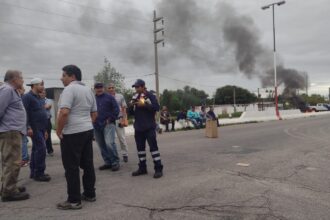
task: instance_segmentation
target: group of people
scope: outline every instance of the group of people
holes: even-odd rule
[[[207,120],[212,120],[217,121],[217,125],[219,126],[219,122],[217,117],[214,112],[214,110],[212,106],[209,107],[209,111],[206,112],[206,107],[201,105],[201,109],[198,113],[195,106],[192,106],[190,110],[188,111],[183,110],[178,113],[176,119],[176,121],[180,124],[182,128],[188,128],[189,126],[190,121],[196,129],[198,129],[204,127]],[[160,123],[165,126],[165,132],[169,132],[169,126],[171,123],[171,131],[175,131],[175,121],[171,116],[166,106],[163,106],[162,110],[160,114]]]
[[[132,114],[134,118],[135,140],[139,162],[137,171],[132,172],[132,176],[147,175],[146,152],[146,142],[148,142],[154,165],[154,178],[159,178],[163,176],[163,168],[156,138],[156,123],[155,116],[159,108],[159,104],[154,94],[148,91],[143,80],[139,79],[132,85],[136,92],[127,106],[123,95],[116,93],[114,84],[105,85],[101,83],[95,83],[93,91],[81,82],[82,78],[81,70],[76,65],[68,65],[63,67],[61,81],[65,87],[59,99],[56,126],[56,133],[60,140],[61,155],[67,184],[67,200],[57,204],[57,209],[80,209],[82,200],[92,202],[96,200],[95,185],[96,179],[93,158],[93,139],[95,139],[100,150],[104,163],[99,169],[117,171],[121,168],[115,140],[116,132],[121,148],[123,161],[128,163],[128,153],[124,127],[127,126],[127,113]],[[4,84],[0,86],[0,95],[2,104],[0,108],[0,146],[2,166],[2,175],[1,198],[3,202],[29,199],[29,195],[25,187],[17,186],[17,180],[22,162],[22,151],[26,153],[26,136],[30,136],[32,140],[32,148],[30,162],[30,178],[36,181],[48,182],[52,178],[45,172],[46,168],[45,158],[47,150],[51,156],[54,149],[46,147],[46,142],[50,140],[50,131],[51,127],[49,110],[51,106],[45,99],[44,81],[38,77],[30,81],[31,91],[23,95],[23,82],[22,72],[15,70],[8,70],[5,75]],[[81,194],[79,167],[83,170],[82,180],[83,190]]]

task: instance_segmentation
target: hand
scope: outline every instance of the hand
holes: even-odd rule
[[[47,130],[44,135],[45,139],[46,140],[47,140],[49,136]]]
[[[63,136],[62,131],[56,130],[56,133],[59,139],[63,139]]]
[[[145,105],[145,102],[140,99],[139,99],[137,103],[137,106],[141,107]]]
[[[33,130],[30,128],[28,128],[27,132],[27,136],[31,137],[32,139],[33,134]]]

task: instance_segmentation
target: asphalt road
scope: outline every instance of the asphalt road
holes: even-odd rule
[[[330,219],[330,116],[320,116],[309,118],[229,126],[219,128],[219,139],[209,139],[204,136],[204,130],[196,130],[166,133],[159,136],[159,146],[165,169],[163,178],[156,180],[152,178],[153,172],[153,165],[148,154],[149,176],[131,177],[130,173],[137,167],[137,160],[133,137],[128,137],[130,152],[128,164],[122,164],[121,170],[117,172],[96,170],[97,180],[97,201],[93,203],[83,203],[83,210],[63,211],[55,209],[55,204],[66,199],[66,185],[58,146],[55,147],[56,152],[54,157],[47,157],[47,171],[52,177],[52,181],[48,183],[39,183],[28,179],[28,168],[22,168],[19,182],[27,187],[32,199],[26,201],[9,203],[0,203],[0,220],[19,219],[172,219],[189,219],[260,220],[264,219],[271,220],[301,220],[308,219],[313,220]],[[102,164],[98,148],[95,144],[95,168]],[[238,162],[250,166],[238,166]]]

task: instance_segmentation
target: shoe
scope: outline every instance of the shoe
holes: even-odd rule
[[[30,199],[28,198],[30,197],[28,193],[24,192],[17,192],[15,193],[11,194],[13,195],[5,196],[6,197],[2,196],[1,200],[4,202],[13,201],[18,201]]]
[[[54,153],[52,152],[50,153],[48,153],[49,158],[50,157],[53,157],[54,155]]]
[[[114,171],[112,172],[117,171],[120,169],[120,165],[118,164],[114,164],[116,165],[112,165],[111,171]]]
[[[17,187],[17,188],[20,193],[25,192],[26,192],[26,187],[22,186],[21,186]]]
[[[105,164],[101,166],[100,165],[99,170],[105,170],[113,168],[112,167],[112,165],[106,164]]]
[[[57,208],[63,210],[74,210],[81,209],[82,207],[81,202],[75,203],[71,203],[67,201],[63,202],[57,204]]]
[[[123,158],[123,160],[126,164],[128,161],[128,156],[124,155]]]
[[[22,160],[20,165],[21,167],[25,167],[29,165],[29,161],[27,160]]]
[[[160,134],[162,134],[162,129],[159,129],[158,132]]]
[[[163,176],[163,172],[161,171],[155,171],[153,178],[157,179],[158,178],[162,177]]]
[[[139,169],[133,172],[132,171],[132,176],[136,176],[145,175],[148,173],[147,170],[148,169],[140,169],[139,167]]]
[[[35,181],[42,182],[48,182],[52,179],[51,178],[48,174],[43,174],[45,175],[35,177],[33,178]]]
[[[96,197],[94,196],[95,197],[90,197],[86,196],[83,194],[82,193],[81,198],[82,200],[90,202],[95,202],[96,201]]]

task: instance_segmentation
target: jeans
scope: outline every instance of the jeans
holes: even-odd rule
[[[115,124],[112,123],[108,124],[103,128],[98,128],[94,129],[95,139],[100,149],[102,157],[106,165],[115,165],[119,164],[119,160],[116,143],[115,142],[115,131],[116,129]]]
[[[93,130],[72,134],[63,135],[63,139],[61,139],[61,151],[63,166],[65,170],[65,175],[67,183],[67,189],[68,197],[67,201],[72,203],[76,203],[81,202],[80,177],[80,171],[79,167],[84,171],[82,176],[83,188],[83,194],[88,197],[95,197],[95,175],[93,159],[93,149],[92,145],[93,135]]]
[[[32,142],[32,147],[30,165],[30,170],[31,172],[30,176],[31,178],[41,176],[43,176],[46,168],[45,159],[46,155],[46,151],[45,136],[44,138],[45,131],[43,130],[35,130],[33,131]]]
[[[23,135],[25,136],[22,136],[22,160],[25,161],[29,161],[28,146],[27,147],[28,141],[28,140],[27,136]]]
[[[53,151],[51,136],[52,126],[50,117],[47,121],[47,127],[48,139],[46,141],[47,153],[49,154],[53,153],[54,149]]]

